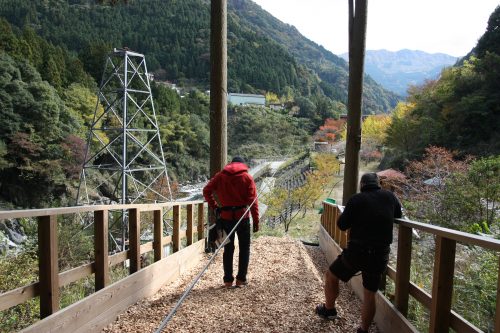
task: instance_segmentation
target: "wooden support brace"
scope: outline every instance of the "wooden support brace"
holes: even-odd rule
[[[94,212],[94,236],[95,242],[94,246],[95,250],[95,291],[102,289],[108,285],[110,280],[109,275],[108,241],[108,210],[100,210]]]
[[[154,232],[154,239],[153,243],[154,255],[154,260],[155,262],[161,260],[163,257],[163,245],[162,241],[163,237],[163,231],[162,210],[160,209],[158,210],[154,210],[153,216]]]
[[[174,253],[180,250],[180,207],[180,205],[173,206],[173,251]]]
[[[321,223],[324,228],[324,229],[328,231],[327,226],[327,216],[326,207],[325,203],[322,203],[323,207],[322,205],[323,208],[321,216]]]
[[[59,285],[58,252],[57,217],[53,215],[51,216],[42,216],[38,218],[38,232],[39,258],[39,279],[40,301],[40,314],[41,318],[47,317],[59,310]]]
[[[191,204],[187,205],[187,223],[186,232],[187,244],[188,246],[192,244],[193,242],[193,225],[194,215],[193,206],[194,205]]]
[[[430,324],[429,333],[437,333],[448,332],[450,324],[454,272],[456,245],[456,241],[445,238],[441,236],[436,236],[436,244],[433,279],[432,292],[432,299],[430,313]]]
[[[399,227],[396,274],[395,285],[395,307],[406,317],[408,313],[409,290],[410,284],[411,250],[412,252],[412,229],[401,225]]]
[[[140,250],[140,211],[137,209],[129,209],[129,250],[130,266],[129,271],[131,275],[141,269]]]
[[[332,213],[332,209],[331,211],[330,205],[326,205],[325,210],[327,213],[326,220],[327,218],[327,228],[329,235],[333,238],[334,238],[335,232],[335,226],[332,219],[333,218]]]
[[[200,240],[204,239],[204,205],[205,204],[201,203],[199,204],[198,205],[198,240]]]

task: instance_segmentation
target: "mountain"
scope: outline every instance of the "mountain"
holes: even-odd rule
[[[401,95],[405,95],[409,85],[420,85],[427,79],[437,79],[443,68],[455,64],[458,58],[441,53],[430,54],[422,51],[405,49],[395,52],[384,50],[367,50],[365,57],[365,72],[387,89]],[[346,53],[341,55],[344,59],[348,60],[348,54]]]
[[[94,0],[0,0],[0,15],[19,29],[30,27],[43,37],[55,45],[63,47],[78,54],[86,69],[99,82],[103,55],[113,47],[127,47],[145,54],[149,68],[158,78],[174,81],[187,86],[194,85],[204,89],[208,88],[209,67],[210,2],[206,0],[129,0],[114,6],[98,5]],[[229,0],[228,18],[228,90],[236,92],[259,93],[270,91],[283,95],[290,93],[301,96],[324,95],[333,100],[346,104],[348,73],[345,61],[304,37],[294,28],[279,21],[250,0]],[[386,112],[393,108],[399,99],[397,95],[387,91],[368,77],[365,81],[364,114]]]
[[[230,14],[235,13],[234,21],[248,27],[259,34],[267,37],[284,47],[302,64],[313,71],[319,78],[321,87],[327,95],[346,103],[348,86],[348,65],[345,60],[305,37],[293,26],[282,22],[250,0],[230,0],[228,5]],[[386,111],[391,110],[402,97],[387,90],[367,75],[364,80],[363,113],[368,114],[380,113],[380,108]]]

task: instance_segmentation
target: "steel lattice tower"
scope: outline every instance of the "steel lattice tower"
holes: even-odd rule
[[[93,119],[89,129],[86,154],[77,195],[77,204],[115,203],[142,203],[168,201],[172,200],[170,185],[160,138],[160,134],[152,96],[150,82],[144,55],[127,50],[115,49],[107,58],[98,95],[98,99]]]

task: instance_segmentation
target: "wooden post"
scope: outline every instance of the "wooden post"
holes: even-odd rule
[[[198,205],[198,240],[200,240],[204,239],[204,205],[205,204],[201,203],[199,204]]]
[[[95,291],[102,289],[108,285],[110,280],[109,275],[108,241],[108,210],[94,211],[94,236],[95,242],[94,246],[95,250]]]
[[[180,206],[176,205],[177,206],[173,206],[173,251],[174,253],[180,250]]]
[[[335,240],[335,230],[336,226],[333,220],[333,212],[330,206],[330,205],[327,204],[327,208],[328,214],[327,216],[329,229],[329,233],[333,240],[334,238]]]
[[[341,238],[340,247],[343,249],[347,248],[347,246],[349,239],[349,231],[347,230],[341,232]],[[336,208],[336,215],[335,224],[337,225],[338,220],[341,214],[340,213],[338,206]]]
[[[187,244],[188,246],[192,244],[193,242],[193,225],[194,215],[193,206],[194,205],[191,204],[187,205],[187,225],[186,232]]]
[[[340,245],[341,239],[341,231],[339,227],[338,227],[335,219],[335,215],[332,211],[332,224],[334,225],[335,229],[335,240],[338,245]]]
[[[320,218],[320,222],[321,226],[326,229],[325,220],[325,204],[326,203],[322,202],[322,209]]]
[[[441,236],[436,236],[436,244],[433,279],[432,292],[432,299],[430,311],[430,324],[429,333],[437,333],[448,332],[450,321],[451,308],[453,285],[456,247],[456,241],[445,238]]]
[[[323,201],[322,206],[323,204],[323,210],[322,215],[323,225],[327,233],[329,233],[328,220],[328,214],[326,202],[325,204]]]
[[[211,71],[210,80],[210,176],[212,177],[223,168],[227,161],[227,0],[211,0],[211,19],[210,50]]]
[[[130,264],[129,271],[131,275],[141,269],[140,250],[140,211],[137,209],[129,209],[129,252]]]
[[[347,133],[345,157],[346,161],[344,171],[343,205],[345,205],[350,197],[356,193],[358,181],[359,158],[359,154],[361,142],[361,126],[364,62],[366,38],[367,6],[367,0],[355,0],[355,7],[352,0],[349,0],[349,73],[348,106]]]
[[[153,220],[154,226],[154,240],[153,244],[154,254],[154,260],[155,262],[161,260],[163,257],[163,246],[162,242],[163,236],[163,231],[162,210],[160,209],[158,210],[154,210],[154,216]]]
[[[397,257],[397,263],[395,285],[395,307],[406,317],[408,313],[409,290],[410,282],[411,253],[412,249],[412,229],[399,224],[399,227]]]
[[[324,224],[324,227],[327,233],[330,234],[329,226],[328,213],[328,208],[326,204],[326,203],[323,202],[323,211],[322,216]]]
[[[500,333],[500,256],[499,259],[498,272],[497,289],[496,304],[495,331],[493,332],[497,333]]]
[[[59,310],[59,291],[58,246],[57,223],[57,216],[42,216],[38,218],[39,272],[40,304],[40,314],[41,318],[47,317]]]

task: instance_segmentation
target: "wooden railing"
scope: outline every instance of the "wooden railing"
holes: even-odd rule
[[[110,268],[125,261],[130,260],[129,273],[133,274],[141,269],[141,255],[154,250],[154,262],[159,261],[165,257],[164,246],[171,244],[174,253],[181,249],[181,241],[184,237],[188,246],[193,243],[193,238],[196,227],[198,240],[204,239],[204,204],[201,200],[188,202],[124,205],[102,205],[47,209],[8,211],[0,211],[0,220],[19,218],[38,218],[39,277],[38,282],[28,285],[0,294],[0,311],[4,310],[22,303],[36,296],[40,296],[40,317],[44,318],[58,311],[60,298],[60,288],[95,273],[95,291],[101,290],[110,284]],[[57,217],[61,215],[86,213],[93,212],[94,216],[94,235],[95,257],[93,262],[59,273],[58,262],[58,228]],[[108,212],[126,209],[128,213],[129,233],[129,249],[112,255],[108,255]],[[140,245],[141,214],[146,212],[153,212],[154,241]],[[173,226],[172,235],[164,236],[163,227],[163,214],[166,209],[173,209]],[[181,206],[186,208],[186,229],[181,231]],[[197,209],[197,221],[195,221],[195,209]]]
[[[498,240],[404,219],[398,219],[399,228],[398,237],[397,260],[396,270],[388,265],[388,275],[395,283],[395,291],[394,306],[402,316],[407,317],[409,299],[410,295],[430,311],[429,332],[434,333],[448,332],[450,327],[457,332],[482,332],[451,309],[455,262],[455,254],[457,242],[467,245],[472,245],[497,252],[500,251],[500,241]],[[435,235],[435,247],[434,268],[432,284],[432,293],[430,294],[409,280],[410,276],[413,229]],[[345,248],[348,240],[348,234],[340,230],[336,224],[340,211],[338,205],[323,202],[323,213],[321,222],[324,229],[341,248]],[[494,332],[500,333],[500,259],[499,262],[499,275],[497,282],[496,310]]]

